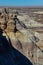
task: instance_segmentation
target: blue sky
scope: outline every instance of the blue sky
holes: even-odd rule
[[[43,6],[43,0],[0,0],[0,6]]]

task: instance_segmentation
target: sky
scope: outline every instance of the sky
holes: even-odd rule
[[[43,0],[0,0],[0,6],[43,6]]]

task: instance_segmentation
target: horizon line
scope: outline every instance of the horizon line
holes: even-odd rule
[[[0,8],[43,8],[43,6],[0,6]]]

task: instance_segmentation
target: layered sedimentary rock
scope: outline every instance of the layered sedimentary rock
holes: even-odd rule
[[[12,44],[13,47],[16,48],[18,51],[20,51],[23,55],[25,55],[27,58],[31,60],[32,63],[34,64],[35,62],[36,64],[40,64],[41,65],[41,64],[43,65],[43,8],[40,8],[38,9],[38,8],[10,8],[10,7],[9,8],[6,8],[6,11],[5,11],[5,8],[0,8],[0,13],[4,13],[1,15],[2,18],[0,18],[0,21],[3,24],[6,21],[7,24],[7,27],[5,31],[7,32],[7,34],[9,36],[10,40],[11,40]],[[16,28],[17,28],[16,34],[14,31],[12,31],[12,28],[14,28],[14,26],[13,25],[11,25],[8,27],[8,23],[13,23],[14,24],[14,20],[13,19],[15,17],[15,15],[17,15],[17,17],[20,22],[17,21],[17,23],[16,23]],[[25,25],[26,25],[27,28],[25,28]],[[4,19],[4,18],[6,18]],[[26,24],[24,25],[24,24]],[[1,27],[1,26],[0,27]],[[9,30],[10,29],[10,30]]]

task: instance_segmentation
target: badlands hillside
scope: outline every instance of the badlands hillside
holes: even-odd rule
[[[25,8],[20,7],[22,8],[18,7],[19,8],[15,7],[16,8],[12,7],[6,7],[6,12],[4,7],[1,8],[0,6],[0,13],[1,13],[5,14],[6,18],[6,19],[9,23],[8,18],[8,16],[11,20],[11,17],[14,18],[16,14],[17,16],[17,17],[20,22],[17,21],[16,26],[17,29],[22,33],[23,33],[24,37],[26,38],[24,39],[22,35],[22,34],[19,34],[18,36],[18,34],[17,32],[18,37],[18,38],[20,41],[21,42],[19,45],[19,41],[17,45],[16,45],[18,48],[15,47],[14,41],[14,37],[13,33],[15,32],[11,33],[12,32],[8,33],[12,36],[10,36],[12,41],[13,38],[13,44],[11,45],[14,45],[14,49],[15,48],[29,59],[33,64],[34,65],[43,65],[43,8],[27,8],[23,7]],[[1,20],[1,18],[0,21],[2,21],[3,23],[4,19],[2,20]],[[10,28],[12,31],[12,26]],[[21,39],[19,39],[19,36],[20,36]],[[4,16],[4,15],[3,14],[3,16]]]

